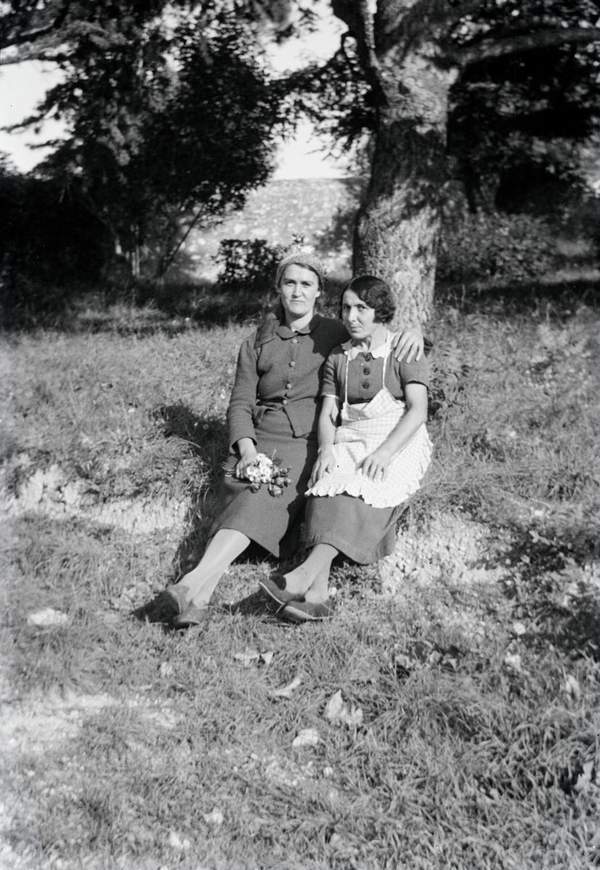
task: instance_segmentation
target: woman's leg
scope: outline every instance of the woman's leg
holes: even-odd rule
[[[208,603],[222,575],[236,558],[243,553],[250,543],[250,539],[243,533],[233,529],[224,528],[218,530],[210,540],[202,557],[196,567],[181,578],[179,585],[185,587],[188,591],[188,602],[201,607]]]
[[[328,599],[328,582],[331,565],[339,551],[331,545],[319,543],[315,545],[303,563],[285,575],[285,586],[286,592],[294,593],[312,603],[322,603]]]

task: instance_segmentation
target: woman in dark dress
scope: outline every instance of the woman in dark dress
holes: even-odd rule
[[[333,348],[347,337],[347,331],[339,321],[315,313],[315,304],[323,290],[324,274],[318,259],[304,251],[283,258],[277,269],[276,286],[279,297],[279,311],[266,317],[254,334],[242,342],[228,413],[230,452],[225,471],[222,509],[213,524],[211,537],[199,564],[164,592],[175,613],[174,625],[181,628],[199,624],[204,620],[210,599],[222,575],[233,561],[254,541],[279,559],[283,540],[303,509],[309,476],[317,455],[316,434],[321,371],[325,360]],[[265,485],[254,492],[246,475],[259,453],[274,458],[286,468],[290,482],[276,498]],[[420,332],[411,330],[400,335],[395,354],[421,355],[423,342]]]

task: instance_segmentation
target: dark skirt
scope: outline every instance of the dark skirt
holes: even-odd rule
[[[308,547],[313,547],[319,543],[332,545],[346,557],[359,564],[369,564],[377,561],[393,552],[396,540],[396,526],[405,506],[378,508],[368,505],[360,498],[342,494],[332,496],[309,496],[306,501],[306,518],[303,543]]]
[[[308,479],[316,457],[317,446],[315,437],[294,437],[287,414],[279,410],[267,410],[256,427],[257,450],[272,458],[281,460],[281,465],[290,469],[289,474],[291,481],[280,496],[271,496],[264,484],[256,493],[251,491],[248,482],[229,476],[239,458],[231,453],[226,462],[221,494],[221,510],[215,519],[211,531],[212,535],[219,529],[234,529],[244,534],[277,558],[289,556],[297,540],[297,531],[302,518]]]

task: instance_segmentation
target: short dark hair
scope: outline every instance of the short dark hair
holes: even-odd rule
[[[396,301],[390,287],[384,280],[372,275],[367,274],[354,277],[344,289],[353,291],[359,298],[375,311],[375,322],[388,323],[392,321],[396,310]],[[340,317],[343,303],[343,292],[340,301]]]

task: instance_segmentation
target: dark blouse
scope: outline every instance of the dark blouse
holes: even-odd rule
[[[342,322],[316,314],[306,328],[295,332],[273,315],[269,315],[254,333],[243,342],[239,352],[236,375],[228,410],[228,421],[230,445],[235,444],[240,438],[248,437],[256,441],[255,426],[259,424],[267,408],[282,410],[289,420],[293,435],[297,437],[305,437],[316,430],[316,425],[322,368],[325,360],[333,348],[348,337]]]
[[[370,400],[382,387],[383,357],[373,357],[370,352],[360,352],[348,365],[348,400],[350,404],[364,403]],[[417,362],[408,363],[396,360],[392,352],[387,359],[385,385],[393,396],[398,399],[404,399],[405,395],[404,387],[410,383],[421,383],[428,388],[430,377],[430,364],[424,356]],[[335,348],[329,356],[324,366],[321,392],[321,396],[335,396],[344,401],[346,358],[343,347],[339,346]]]

